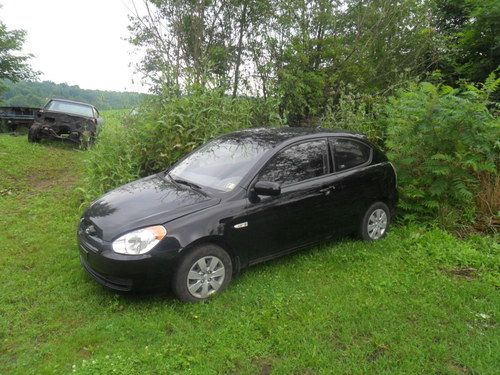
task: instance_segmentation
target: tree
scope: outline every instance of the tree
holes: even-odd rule
[[[499,68],[500,60],[500,2],[496,0],[437,0],[434,8],[435,24],[441,36],[441,47],[442,53],[438,67],[442,72],[446,83],[453,83],[458,80],[463,79],[473,82],[483,82],[491,72]]]
[[[34,72],[28,63],[29,59],[33,56],[30,54],[24,54],[20,53],[25,40],[26,32],[22,30],[8,30],[5,24],[0,21],[0,92],[4,91],[5,87],[1,82],[4,78],[14,82],[21,80],[31,79],[37,76],[39,72]]]
[[[140,68],[157,88],[168,87],[179,93],[188,93],[191,87],[216,88],[234,97],[238,95],[262,96],[265,101],[270,97],[280,100],[280,115],[291,125],[317,125],[326,114],[337,108],[342,94],[354,93],[364,96],[388,96],[405,82],[420,79],[437,69],[443,69],[450,84],[461,78],[483,82],[487,75],[498,66],[500,50],[499,40],[500,0],[221,0],[143,0],[142,12],[134,11],[130,27],[132,43],[145,51]]]
[[[298,0],[290,0],[282,8],[281,24],[291,33],[283,46],[283,52],[280,57],[277,84],[279,93],[282,97],[282,108],[290,124],[301,125],[318,124],[328,107],[337,105],[342,91],[347,87],[352,91],[362,94],[389,94],[401,82],[426,72],[436,64],[436,58],[433,45],[435,36],[430,23],[428,0],[355,0],[344,2],[325,0],[308,1]]]

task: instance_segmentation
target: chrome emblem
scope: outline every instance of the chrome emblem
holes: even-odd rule
[[[85,233],[88,235],[94,235],[96,232],[95,226],[91,225],[89,226],[85,229]]]
[[[244,222],[234,225],[234,228],[238,229],[247,227],[248,226],[248,222]]]

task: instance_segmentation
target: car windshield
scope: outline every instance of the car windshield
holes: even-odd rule
[[[249,137],[241,138],[233,137],[235,138],[223,138],[212,141],[190,155],[170,171],[170,176],[175,180],[182,180],[203,187],[207,187],[227,192],[233,190],[239,183],[244,176],[263,154],[273,146],[266,142],[260,142]]]
[[[46,109],[48,110],[67,113],[76,115],[89,117],[93,117],[92,107],[86,105],[68,102],[52,100],[48,105]]]

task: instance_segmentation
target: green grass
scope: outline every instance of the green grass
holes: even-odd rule
[[[0,374],[76,373],[81,374],[136,374],[140,373],[241,374],[496,374],[500,363],[500,338],[497,321],[500,313],[498,246],[493,238],[475,237],[462,241],[440,230],[411,226],[397,227],[382,241],[370,244],[349,240],[330,244],[249,269],[233,282],[226,292],[202,304],[182,304],[168,295],[125,296],[115,294],[99,286],[85,274],[79,263],[75,231],[79,215],[80,196],[75,190],[83,173],[85,152],[55,143],[28,144],[26,137],[0,136]]]

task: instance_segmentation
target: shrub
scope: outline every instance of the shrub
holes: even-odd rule
[[[333,107],[329,107],[321,125],[321,127],[343,129],[363,133],[374,143],[383,148],[385,137],[385,128],[384,123],[381,119],[383,115],[383,110],[385,102],[385,98],[366,95],[358,95],[351,92],[345,92],[340,95],[339,103]]]
[[[395,162],[398,172],[401,199],[400,206],[406,214],[406,218],[438,218],[440,223],[447,228],[454,229],[475,223],[481,208],[477,198],[485,193],[483,185],[489,181],[498,183],[497,170],[499,159],[499,120],[488,111],[488,93],[493,85],[498,85],[498,81],[490,81],[489,86],[482,89],[470,85],[459,90],[446,86],[438,86],[428,83],[414,84],[408,90],[400,91],[386,106],[387,146],[390,159]],[[488,214],[497,215],[498,206]],[[488,194],[497,194],[494,187]]]
[[[86,202],[115,187],[135,179],[155,173],[165,169],[187,153],[208,140],[221,134],[245,128],[278,125],[280,122],[275,103],[271,100],[264,103],[256,99],[237,98],[233,99],[218,91],[195,91],[192,95],[180,97],[168,94],[161,95],[144,104],[137,114],[129,116],[121,123],[106,124],[99,136],[96,145],[89,152],[87,160],[87,172],[83,189]]]

